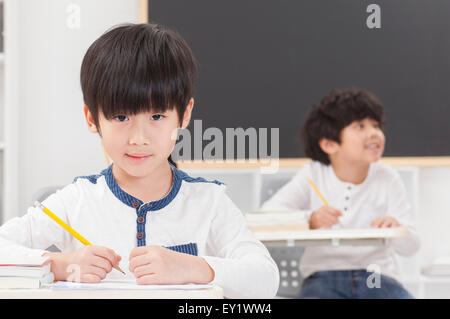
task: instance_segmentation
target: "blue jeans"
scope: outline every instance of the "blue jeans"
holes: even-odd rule
[[[372,276],[369,280],[369,284],[377,283],[373,279],[374,273],[363,269],[359,270],[331,271],[322,271],[314,273],[304,280],[299,294],[297,298],[345,299],[413,299],[414,297],[398,282],[392,278],[384,275],[380,275],[377,287],[369,288],[367,281],[368,277]]]

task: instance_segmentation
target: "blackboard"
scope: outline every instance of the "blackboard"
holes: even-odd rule
[[[362,87],[376,94],[383,103],[387,120],[385,131],[387,142],[384,156],[442,156],[450,154],[450,1],[442,0],[246,0],[149,0],[149,22],[157,22],[176,30],[190,45],[199,64],[199,75],[196,89],[194,119],[201,119],[203,127],[216,127],[222,129],[233,127],[280,128],[280,158],[304,157],[298,134],[300,126],[310,107],[332,88]],[[367,12],[369,4],[379,5],[379,27],[368,28],[367,19],[374,11]]]

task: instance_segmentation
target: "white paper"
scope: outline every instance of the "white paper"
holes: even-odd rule
[[[96,290],[186,290],[201,289],[210,288],[214,287],[210,284],[201,285],[197,284],[175,285],[139,285],[134,282],[128,282],[124,281],[120,282],[107,281],[103,281],[99,283],[78,283],[74,282],[58,281],[53,285],[53,289],[73,289]]]
[[[139,285],[136,283],[136,279],[133,273],[127,271],[125,275],[116,270],[112,270],[107,276],[106,278],[99,283],[82,283],[62,281],[56,282],[53,286],[54,289],[76,289],[99,290],[176,290],[174,289],[181,290],[202,289],[214,287],[210,284],[202,285],[197,284],[175,285]],[[121,268],[126,270],[127,268]]]

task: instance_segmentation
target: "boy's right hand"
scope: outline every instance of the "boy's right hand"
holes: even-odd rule
[[[42,256],[48,256],[51,263],[51,270],[54,274],[56,280],[65,280],[78,281],[88,283],[96,283],[101,281],[111,271],[113,267],[117,265],[121,259],[121,256],[117,255],[113,250],[106,247],[91,245],[82,248],[71,253],[47,253]]]
[[[331,228],[333,225],[338,223],[339,221],[338,217],[343,215],[340,211],[336,209],[329,206],[323,206],[311,214],[309,224],[311,229],[317,229],[322,227],[327,228]]]

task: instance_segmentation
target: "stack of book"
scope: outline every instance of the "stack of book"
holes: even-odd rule
[[[54,279],[53,273],[50,270],[50,263],[46,262],[49,257],[22,257],[0,256],[0,289],[29,288],[39,288],[46,284],[52,283]]]
[[[443,256],[435,259],[434,259],[432,264],[422,269],[422,273],[425,275],[432,276],[450,276],[450,255],[449,257],[445,256]]]
[[[253,211],[245,214],[246,219],[249,229],[254,232],[275,231],[290,231],[309,230],[309,224],[308,219],[305,213],[300,211]]]

